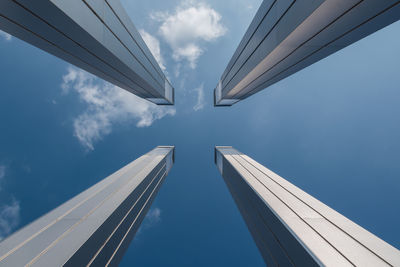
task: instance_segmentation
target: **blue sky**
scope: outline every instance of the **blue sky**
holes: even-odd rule
[[[59,205],[158,145],[176,145],[176,162],[159,193],[148,216],[123,259],[121,266],[263,266],[263,261],[213,161],[213,146],[218,145],[232,145],[396,247],[400,249],[400,163],[400,77],[399,72],[400,22],[395,23],[229,108],[213,108],[212,103],[213,89],[261,2],[257,0],[213,1],[122,1],[128,13],[159,61],[164,66],[176,91],[176,105],[172,107],[158,107],[143,101],[13,37],[0,32],[0,237],[4,237]]]

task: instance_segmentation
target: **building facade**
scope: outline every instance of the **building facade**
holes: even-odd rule
[[[264,0],[224,72],[214,92],[214,100],[215,106],[229,106],[252,95],[347,46],[400,19],[400,0],[320,0],[316,1],[302,0]]]
[[[0,243],[0,266],[114,266],[118,264],[144,218],[161,185],[172,166],[174,161],[174,146],[159,146],[73,198],[37,220],[13,234]]]
[[[400,251],[324,204],[257,162],[233,148],[220,146],[215,148],[215,162],[229,189],[265,262],[269,266],[400,266]]]
[[[34,0],[1,0],[0,5],[0,29],[77,66],[140,97],[161,105],[172,105],[174,101],[174,90],[157,62],[123,8],[119,0]]]

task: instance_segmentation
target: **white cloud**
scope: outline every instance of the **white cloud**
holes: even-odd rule
[[[20,207],[19,202],[15,201],[14,199],[10,205],[4,205],[0,207],[0,241],[11,233],[14,228],[19,224],[20,216]]]
[[[148,227],[152,226],[160,222],[161,220],[161,210],[158,208],[153,208],[155,209],[150,209],[145,218],[145,223],[147,226]]]
[[[195,89],[194,91],[197,92],[197,100],[196,105],[192,108],[196,111],[203,109],[205,105],[204,90],[204,86],[202,83],[202,85]]]
[[[0,30],[0,36],[4,38],[6,41],[10,41],[12,40],[12,36],[9,34],[5,32]]]
[[[93,151],[95,142],[101,140],[105,135],[110,134],[114,123],[129,122],[135,122],[137,127],[148,127],[156,120],[160,119],[168,115],[173,116],[177,113],[173,107],[161,107],[149,102],[111,84],[104,82],[90,74],[78,69],[70,67],[67,74],[63,76],[63,83],[61,87],[66,94],[72,89],[79,95],[80,100],[87,104],[87,109],[74,120],[74,134],[85,148]]]
[[[139,31],[143,39],[150,50],[163,71],[167,70],[166,69],[165,66],[165,62],[161,54],[160,43],[158,39],[144,30],[143,29]]]
[[[6,167],[4,165],[0,165],[0,180],[2,180],[3,179],[5,175]]]
[[[11,204],[4,204],[0,206],[0,241],[2,240],[10,234],[12,233],[12,232],[19,223],[20,215],[20,207],[19,202],[12,198],[12,200]],[[0,165],[0,183],[1,183],[4,179],[6,175],[6,166],[4,165]],[[0,184],[0,191],[2,189]],[[4,195],[4,191],[2,194]]]
[[[204,3],[196,3],[192,1],[186,1],[179,5],[172,14],[165,12],[158,12],[151,15],[152,18],[162,23],[159,29],[160,34],[170,46],[173,51],[173,57],[176,61],[180,61],[184,59],[188,61],[191,68],[195,68],[199,57],[205,51],[201,46],[201,42],[208,42],[213,41],[222,36],[226,33],[226,29],[221,23],[221,15],[216,11]]]
[[[140,235],[146,230],[153,227],[160,222],[161,222],[161,210],[158,208],[151,208],[146,215],[136,234],[135,239],[137,241]]]
[[[2,190],[2,186],[1,184],[5,176],[6,172],[6,166],[4,165],[0,165],[0,191]]]

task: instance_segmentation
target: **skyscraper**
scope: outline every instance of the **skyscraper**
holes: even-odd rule
[[[69,62],[134,94],[157,104],[170,105],[174,103],[174,90],[155,59],[118,0],[90,0],[86,1],[78,0],[1,0],[0,5],[0,29]]]
[[[231,147],[216,146],[215,151],[215,161],[248,227],[265,262],[270,266],[387,266],[400,266],[400,252],[395,248],[316,199],[252,159]]]
[[[316,1],[300,0],[264,0],[224,72],[214,92],[214,105],[219,106],[229,106],[252,95],[269,86],[353,43],[378,30],[400,19],[400,1],[390,0],[320,0]]]
[[[174,146],[159,146],[78,195],[42,217],[12,235],[0,243],[0,266],[114,266],[118,264],[144,218],[161,185],[172,166],[174,161]]]

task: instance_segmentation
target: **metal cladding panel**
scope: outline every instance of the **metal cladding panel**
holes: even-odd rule
[[[105,26],[105,30],[103,31],[102,42],[106,43],[110,40],[115,41],[110,46],[115,54],[128,66],[147,81],[155,88],[164,88],[164,82],[165,78],[164,75],[160,76],[144,53],[127,31],[106,1],[102,0],[86,0],[86,4]],[[109,36],[105,36],[106,32]]]
[[[233,56],[229,62],[222,76],[221,81],[225,80],[226,76],[230,71],[232,67],[235,63],[238,58],[242,53],[244,48],[245,48],[259,26],[259,25],[269,11],[273,4],[276,0],[269,0],[267,1],[263,1],[248,29],[242,39],[240,43]],[[267,12],[264,11],[267,10]]]
[[[139,96],[157,104],[174,104],[170,94],[173,90],[144,41],[127,16],[118,0],[71,0],[67,1],[59,0],[5,0],[0,2],[0,29],[9,33],[104,79]]]
[[[141,223],[167,174],[173,163],[174,146],[160,146],[134,161],[62,205],[9,237],[0,243],[0,266],[21,266],[25,265],[42,266],[48,266],[117,265]]]
[[[112,9],[113,13],[118,14],[117,17],[120,22],[132,38],[133,39],[134,39],[137,44],[141,49],[146,56],[146,57],[151,63],[154,68],[158,72],[161,77],[165,77],[165,76],[158,63],[145,43],[140,34],[135,27],[132,22],[122,5],[120,4],[120,0],[106,0],[107,3],[111,9]]]
[[[225,71],[216,89],[215,105],[230,105],[248,97],[261,90],[353,43],[378,30],[400,19],[400,1],[396,0],[323,0],[313,1],[303,0],[293,1],[289,0],[279,1],[265,0],[261,6]]]
[[[400,251],[390,245],[308,194],[250,158],[231,147],[217,147],[215,154],[217,165],[266,263],[273,266],[285,265],[311,266],[315,265],[338,266],[400,266]]]

